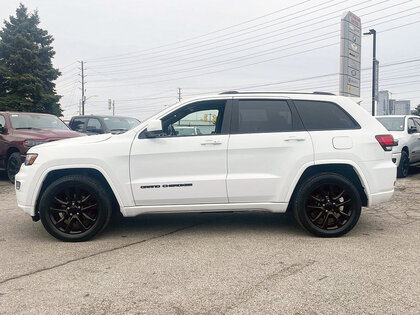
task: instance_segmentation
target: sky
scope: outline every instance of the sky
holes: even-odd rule
[[[0,22],[9,19],[21,2],[31,11],[38,10],[41,21],[40,26],[54,36],[53,46],[56,52],[53,63],[63,74],[56,82],[65,119],[78,114],[81,95],[80,61],[84,61],[86,80],[86,113],[109,115],[108,99],[115,100],[115,115],[131,116],[143,120],[164,108],[177,102],[180,87],[182,100],[202,94],[234,90],[297,90],[338,92],[340,20],[344,12],[350,10],[361,18],[363,33],[373,27],[377,32],[377,58],[380,62],[379,77],[379,89],[391,91],[393,99],[410,99],[412,108],[420,104],[420,39],[420,0],[230,0],[147,0],[82,0],[32,0],[28,1],[0,0]],[[362,40],[361,105],[370,112],[371,98],[372,36],[363,36]]]

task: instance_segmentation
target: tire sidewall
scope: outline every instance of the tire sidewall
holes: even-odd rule
[[[295,214],[300,224],[312,234],[323,237],[337,237],[345,234],[351,230],[357,223],[361,213],[361,200],[359,192],[352,182],[340,175],[334,174],[322,174],[310,178],[301,186],[295,202]],[[311,222],[306,212],[306,207],[305,207],[307,199],[316,188],[325,184],[333,184],[341,186],[348,192],[353,202],[352,205],[352,212],[351,216],[346,224],[338,229],[330,230],[325,230],[318,227]]]
[[[89,240],[107,226],[112,210],[112,204],[105,189],[103,189],[100,183],[86,176],[66,176],[51,183],[44,192],[40,200],[39,207],[40,218],[43,225],[48,232],[53,236],[63,241],[77,242]],[[99,205],[98,217],[96,222],[94,224],[88,231],[78,234],[71,235],[63,232],[57,229],[52,222],[48,211],[51,200],[59,190],[63,189],[66,185],[75,185],[88,190],[96,199]]]
[[[398,177],[401,178],[405,178],[408,174],[410,166],[408,154],[404,151],[402,151],[401,156],[400,162],[398,168]],[[408,165],[406,169],[404,169],[404,161],[407,161],[408,163]]]

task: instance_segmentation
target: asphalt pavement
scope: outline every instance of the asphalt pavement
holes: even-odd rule
[[[13,188],[0,173],[0,314],[102,314],[107,313],[124,314],[332,314],[420,314],[420,277],[420,169],[407,178],[397,181],[396,192],[392,201],[363,211],[358,225],[344,237],[332,239],[317,238],[305,233],[288,215],[263,213],[187,214],[144,215],[134,218],[114,218],[109,226],[102,234],[91,241],[82,243],[63,243],[50,236],[39,222],[34,222],[17,207]]]

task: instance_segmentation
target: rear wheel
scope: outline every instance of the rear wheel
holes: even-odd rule
[[[21,157],[19,152],[16,152],[12,153],[7,161],[7,165],[6,170],[8,178],[12,184],[13,183],[15,182],[15,176],[19,171],[22,163],[21,161]]]
[[[107,226],[111,217],[112,211],[112,203],[109,197],[109,192],[103,187],[101,183],[89,177],[81,175],[69,175],[61,178],[50,184],[42,195],[39,208],[41,221],[47,231],[53,236],[63,241],[67,241],[76,242],[89,240]]]
[[[410,162],[409,157],[406,151],[402,151],[401,153],[401,157],[400,162],[397,169],[397,177],[400,178],[404,178],[408,175],[410,167]]]
[[[359,193],[354,184],[346,178],[340,175],[332,173],[321,173],[307,179],[300,188],[296,196],[294,203],[294,211],[295,217],[302,227],[303,227],[312,234],[323,237],[337,237],[345,234],[351,230],[356,224],[360,216],[361,210],[361,201]]]

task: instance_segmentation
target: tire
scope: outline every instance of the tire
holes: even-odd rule
[[[332,173],[320,173],[307,179],[300,187],[293,202],[293,209],[296,220],[303,228],[314,235],[322,237],[338,237],[347,233],[355,226],[359,219],[361,212],[361,198],[358,190],[352,182],[346,178],[338,174]]]
[[[43,225],[50,234],[60,240],[68,242],[76,242],[87,241],[103,230],[108,224],[110,220],[112,212],[112,202],[110,196],[110,192],[98,181],[90,177],[82,175],[70,175],[61,178],[51,183],[42,194],[39,205],[40,218]]]
[[[401,157],[397,170],[397,177],[400,178],[404,178],[408,175],[410,167],[410,162],[409,157],[406,151],[402,151],[401,153]]]
[[[15,152],[10,155],[10,156],[7,161],[6,167],[6,171],[9,181],[14,184],[15,182],[15,176],[19,171],[22,163],[21,158],[21,156],[19,152]]]

